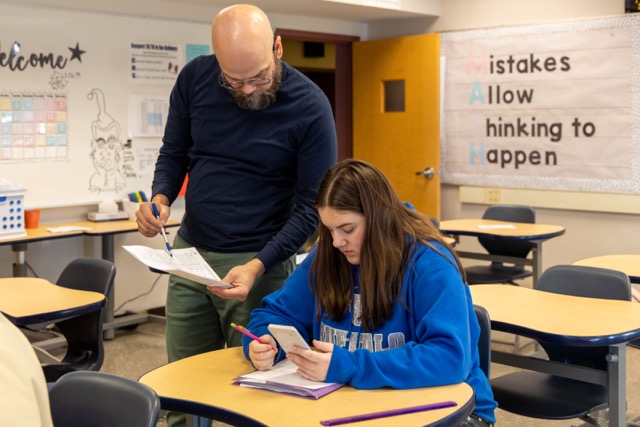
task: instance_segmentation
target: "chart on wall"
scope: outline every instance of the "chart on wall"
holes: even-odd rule
[[[13,182],[26,190],[25,201],[27,207],[46,207],[91,204],[107,199],[122,200],[131,191],[151,192],[151,181],[168,111],[170,93],[178,74],[189,59],[209,52],[210,25],[174,22],[169,26],[162,20],[105,15],[37,7],[25,7],[17,5],[2,5],[0,17],[0,178]]]
[[[441,177],[443,182],[453,184],[538,189],[631,193],[640,191],[640,50],[640,17],[635,15],[547,24],[445,33],[441,39],[441,53],[444,59],[441,152]]]

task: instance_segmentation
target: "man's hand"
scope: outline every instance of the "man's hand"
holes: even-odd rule
[[[208,287],[209,291],[218,296],[224,299],[244,301],[252,288],[256,278],[265,271],[264,267],[261,261],[255,258],[245,264],[233,267],[221,281],[231,284],[234,288],[228,289],[213,287]]]
[[[170,208],[168,205],[168,199],[162,195],[155,195],[152,200],[159,212],[159,219],[156,218],[153,211],[150,203],[140,203],[139,208],[136,212],[136,220],[139,232],[146,237],[154,237],[160,232],[161,228],[167,221],[170,215]]]

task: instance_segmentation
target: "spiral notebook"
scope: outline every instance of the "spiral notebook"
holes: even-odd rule
[[[323,396],[336,390],[344,385],[343,383],[332,383],[312,381],[303,378],[297,372],[297,367],[289,359],[284,359],[275,365],[272,369],[265,371],[255,371],[241,376],[234,379],[234,383],[240,386],[261,389],[313,399],[318,399]]]

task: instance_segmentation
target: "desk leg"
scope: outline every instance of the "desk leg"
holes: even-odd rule
[[[608,375],[608,380],[609,418],[609,425],[613,427],[624,427],[626,423],[626,343],[609,346],[609,354],[607,355]]]
[[[27,247],[27,243],[18,243],[12,245],[12,250],[15,254],[15,262],[13,265],[13,269],[12,271],[13,277],[27,277],[28,275],[27,267],[25,259],[25,254]]]
[[[102,258],[109,261],[114,262],[114,234],[104,234],[101,239],[102,249]],[[107,303],[105,313],[104,324],[108,325],[114,322],[114,308],[115,286],[115,282],[107,298]],[[104,339],[109,340],[115,338],[115,331],[111,328],[105,328],[103,335]]]
[[[532,279],[534,288],[538,279],[542,273],[542,242],[535,242],[532,248]]]

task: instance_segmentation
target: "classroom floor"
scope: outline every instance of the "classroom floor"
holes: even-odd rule
[[[157,323],[147,323],[139,325],[134,330],[117,330],[115,339],[105,341],[105,359],[102,371],[119,375],[136,380],[145,373],[166,363],[166,358],[164,332],[164,325]],[[628,347],[627,356],[627,385],[628,419],[634,419],[640,416],[640,355],[640,349]],[[567,427],[584,425],[578,420],[560,421],[551,421],[531,419],[514,415],[500,410],[496,410],[497,425],[501,427]],[[491,377],[499,376],[516,369],[493,363],[491,367]],[[497,332],[493,334],[493,338],[502,341],[512,341],[514,336]],[[496,348],[509,349],[509,345],[495,343]],[[157,425],[161,427],[166,427],[163,418]],[[526,346],[524,352],[531,351],[532,346]],[[227,426],[216,422],[215,427]]]

